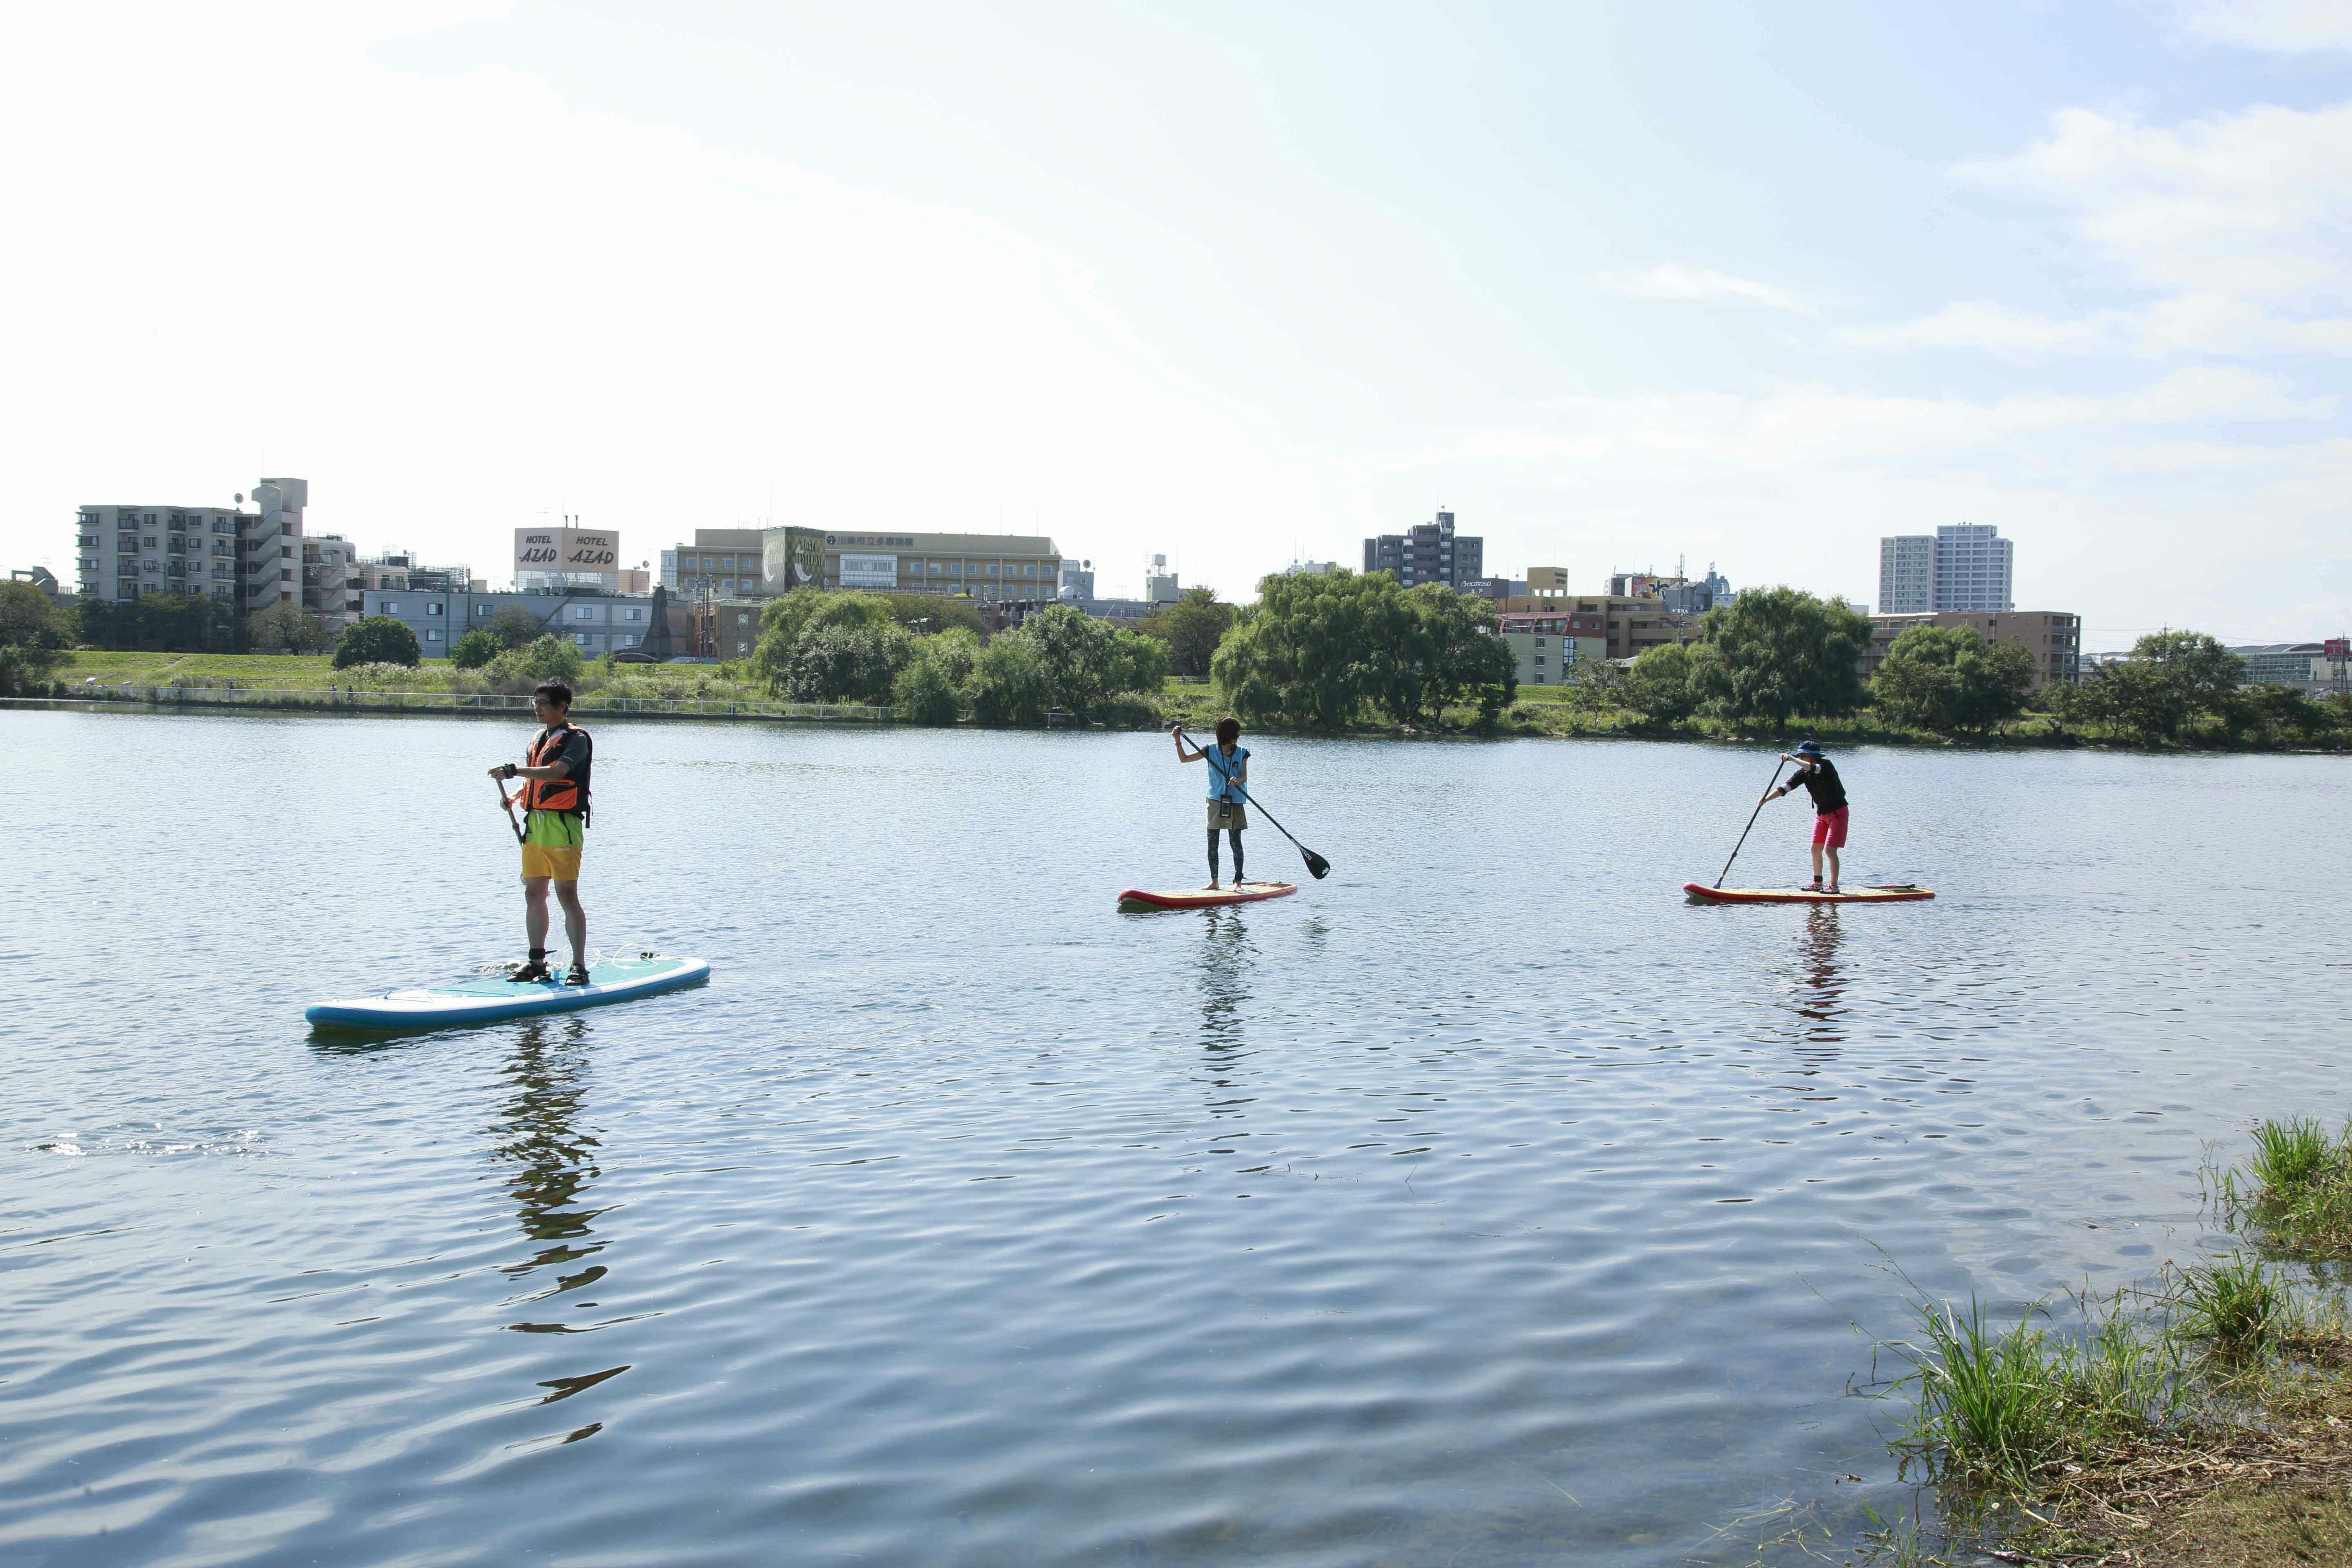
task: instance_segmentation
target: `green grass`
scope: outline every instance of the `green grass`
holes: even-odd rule
[[[2340,1162],[2338,1152],[2317,1121],[2298,1116],[2284,1122],[2265,1120],[2253,1132],[2254,1149],[2249,1163],[2252,1174],[2268,1190],[2287,1197],[2335,1172]]]
[[[2259,1260],[2233,1252],[2224,1258],[2196,1263],[2179,1275],[2173,1297],[2172,1331],[2184,1342],[2208,1346],[2236,1358],[2274,1351],[2294,1321],[2286,1282],[2275,1270]]]
[[[2247,1164],[2208,1177],[2209,1195],[2215,1200],[2226,1224],[2245,1226],[2271,1255],[2307,1262],[2352,1260],[2352,1126],[2333,1139],[2315,1120],[2297,1116],[2284,1121],[2265,1121],[2253,1131]]]
[[[336,679],[330,656],[204,654],[85,650],[73,653],[70,664],[60,668],[52,677],[75,686],[90,675],[104,684],[167,685],[175,679],[235,683],[241,686],[288,689],[322,688]],[[447,668],[445,661],[428,661],[427,668]]]

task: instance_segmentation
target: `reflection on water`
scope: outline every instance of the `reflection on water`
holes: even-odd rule
[[[1241,1008],[1248,999],[1250,980],[1258,952],[1249,933],[1248,919],[1240,908],[1213,908],[1204,911],[1199,965],[1203,1041],[1213,1049],[1233,1047],[1242,1043]]]
[[[595,1160],[600,1140],[581,1124],[585,1100],[587,1021],[576,1014],[556,1021],[535,1019],[520,1026],[500,1076],[509,1092],[491,1128],[494,1157],[518,1167],[506,1182],[524,1235],[539,1247],[529,1258],[502,1266],[502,1272],[520,1279],[541,1269],[564,1270],[606,1250],[606,1239],[591,1239],[594,1222],[607,1211],[583,1204],[586,1188],[601,1173]],[[631,1369],[623,1365],[539,1380],[536,1386],[549,1391],[538,1403],[558,1404]],[[536,1304],[579,1290],[606,1278],[608,1266],[596,1263],[557,1274],[552,1284],[525,1299]],[[559,1321],[524,1321],[505,1325],[511,1331],[535,1334],[575,1334],[593,1329]],[[597,1434],[604,1425],[597,1421],[572,1430],[559,1440],[569,1444]],[[575,1311],[596,1307],[597,1301],[574,1298],[565,1309]]]
[[[1839,911],[1833,905],[1809,905],[1798,949],[1796,982],[1790,1008],[1804,1022],[1799,1034],[1800,1056],[1820,1062],[1833,1061],[1840,1053],[1834,1048],[1846,1039],[1844,1023],[1847,977],[1838,957],[1843,933]]]
[[[1893,908],[1690,907],[1675,889],[1723,862],[1722,825],[1749,811],[1763,758],[1733,746],[1277,741],[1287,792],[1345,833],[1343,869],[1282,901],[1137,921],[1108,909],[1148,842],[1191,867],[1197,802],[1157,737],[608,724],[601,737],[599,885],[642,888],[650,939],[713,961],[709,988],[547,1021],[304,1050],[301,1006],[323,991],[466,971],[511,941],[511,838],[478,795],[485,730],[442,721],[5,715],[0,816],[42,848],[0,887],[0,927],[27,995],[1,1033],[0,1264],[11,1312],[0,1346],[0,1563],[771,1562],[1288,1568],[1397,1564],[1753,1565],[1735,1521],[1792,1492],[1859,1528],[1906,1507],[1873,1403],[1842,1397],[1875,1334],[1905,1322],[1886,1258],[1940,1295],[2004,1302],[2145,1276],[2160,1227],[2192,1226],[2204,1147],[2285,1106],[2352,1110],[2332,910],[2352,833],[2337,761],[1857,751],[1843,771],[1874,800],[1873,864],[1944,896]],[[367,819],[336,879],[308,874],[317,831],[287,832],[285,780],[316,777],[341,794],[298,829]],[[105,768],[203,777],[206,789],[142,798],[135,832],[85,788]],[[157,839],[249,846],[187,878],[154,875]],[[997,878],[1036,821],[1058,824],[1052,851]],[[474,823],[479,853],[417,861]],[[1948,825],[1991,815],[2005,832],[1968,841]],[[349,768],[396,742],[401,769]]]

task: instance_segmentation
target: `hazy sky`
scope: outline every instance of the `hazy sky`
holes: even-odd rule
[[[17,15],[0,71],[6,289],[0,558],[68,572],[77,503],[223,502],[265,470],[311,480],[310,528],[506,575],[511,528],[568,512],[617,530],[633,562],[702,527],[753,522],[1045,533],[1129,592],[1154,551],[1233,597],[1296,555],[1360,563],[1361,539],[1453,508],[1495,572],[1564,563],[1581,592],[1614,570],[1714,563],[1732,580],[1875,599],[1878,536],[1982,521],[2017,542],[2019,606],[2079,610],[2096,649],[2167,623],[2243,640],[2315,637],[2352,626],[2352,448],[2344,386],[2352,344],[2352,0],[1872,3],[1348,4],[482,4],[46,5]]]

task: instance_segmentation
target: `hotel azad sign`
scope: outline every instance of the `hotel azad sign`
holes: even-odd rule
[[[514,571],[519,574],[595,574],[617,579],[619,557],[618,534],[614,531],[539,527],[515,530]]]

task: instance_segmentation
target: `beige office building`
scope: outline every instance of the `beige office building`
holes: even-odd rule
[[[2021,643],[2035,657],[2035,689],[2055,681],[2071,685],[2079,679],[2081,659],[2081,625],[2079,616],[2056,612],[1943,612],[1872,616],[1873,633],[1871,644],[1859,663],[1865,679],[1874,672],[1895,638],[1912,626],[1973,626],[1990,642],[2006,641]]]
[[[256,511],[232,508],[151,505],[85,506],[77,509],[78,592],[105,600],[131,601],[149,592],[211,597],[251,612],[282,602],[305,603],[303,513],[307,501],[307,481],[298,479],[264,479],[250,494]]]

